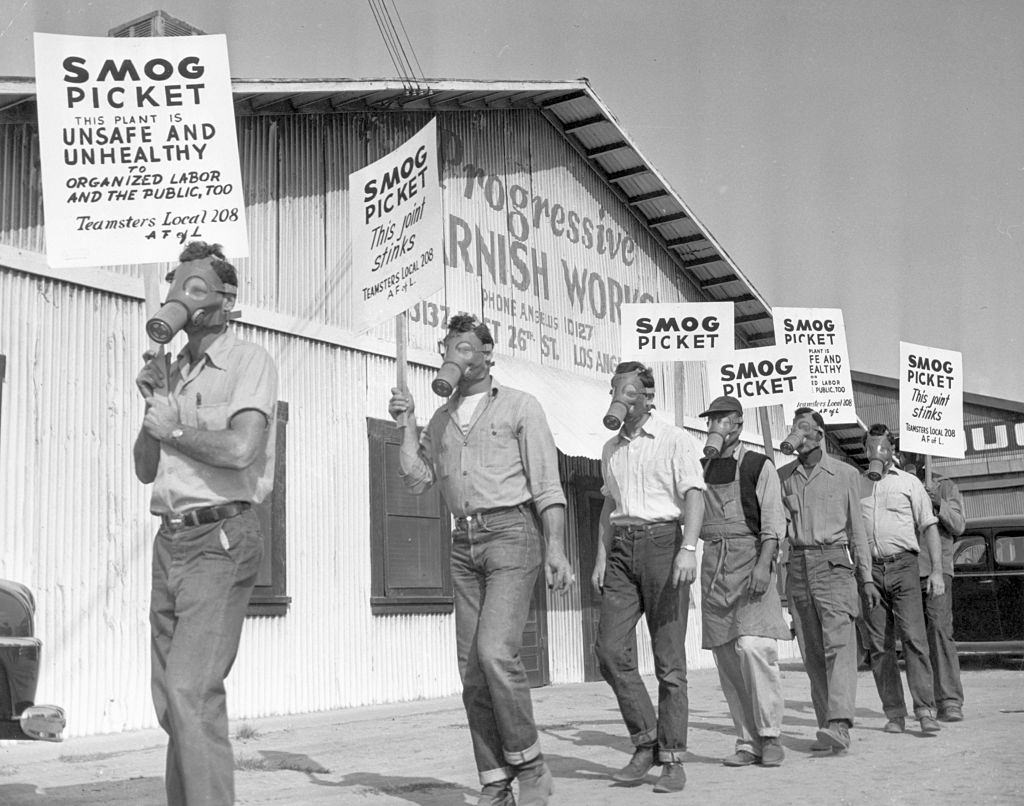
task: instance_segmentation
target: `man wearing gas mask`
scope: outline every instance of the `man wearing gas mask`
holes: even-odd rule
[[[629,763],[611,777],[619,783],[640,784],[656,762],[663,766],[655,792],[681,792],[687,782],[682,762],[687,749],[688,705],[685,646],[690,586],[698,574],[695,553],[704,513],[703,482],[699,460],[700,444],[679,427],[652,415],[654,382],[651,370],[636,361],[619,364],[611,380],[612,401],[603,424],[619,432],[604,445],[602,461],[604,503],[599,522],[599,544],[591,582],[602,597],[596,652],[602,675],[612,688],[635,750]],[[659,689],[659,706],[657,716],[637,667],[635,626],[644,614],[651,638]]]
[[[850,730],[854,721],[857,681],[856,619],[860,612],[857,583],[859,579],[864,600],[877,605],[879,595],[872,580],[870,559],[860,507],[860,476],[856,469],[830,456],[825,449],[825,422],[819,413],[809,408],[796,409],[790,433],[779,447],[784,453],[797,455],[797,459],[779,469],[788,533],[788,570],[786,590],[789,607],[794,617],[799,645],[810,683],[812,703],[818,724],[817,741],[812,750],[842,752],[850,747]]]
[[[919,556],[923,549],[929,554],[931,571],[924,583],[925,596],[938,597],[945,593],[938,528],[931,500],[918,478],[894,467],[894,437],[884,424],[874,424],[863,438],[869,465],[861,480],[861,508],[872,559],[872,576],[881,597],[881,604],[864,603],[864,616],[873,675],[887,721],[883,729],[887,733],[903,733],[907,712],[895,649],[897,625],[902,645],[908,684],[912,695],[914,712],[923,733],[935,733],[941,729],[936,717],[932,670],[927,639],[919,573]]]
[[[964,699],[957,648],[953,636],[952,593],[953,564],[953,549],[955,538],[963,534],[966,526],[962,496],[956,484],[945,476],[932,472],[930,482],[926,482],[924,458],[918,454],[901,452],[902,468],[922,481],[931,501],[933,513],[937,516],[942,558],[942,571],[945,590],[941,595],[928,595],[927,587],[932,568],[931,557],[927,551],[919,553],[919,572],[930,658],[933,672],[933,688],[940,721],[957,722],[963,719],[962,707]]]
[[[786,523],[782,503],[779,479],[774,465],[764,454],[748,450],[739,440],[744,425],[741,402],[730,396],[717,397],[701,416],[708,419],[708,436],[704,451],[705,510],[701,538],[705,541],[701,569],[702,647],[712,651],[736,731],[735,752],[723,761],[726,766],[737,767],[752,765],[779,766],[785,757],[780,740],[784,703],[778,659],[777,639],[790,640],[774,578],[774,562]]]
[[[477,806],[513,806],[512,778],[519,780],[519,806],[544,806],[553,790],[552,776],[541,754],[527,676],[519,655],[532,594],[539,569],[544,566],[548,586],[563,593],[574,580],[563,546],[565,499],[558,474],[557,451],[543,411],[534,396],[499,384],[491,375],[493,339],[487,326],[468,314],[453,317],[441,347],[444,360],[431,388],[449,399],[436,410],[424,430],[417,429],[412,395],[393,388],[388,412],[404,426],[399,462],[405,485],[417,495],[437,484],[456,520],[452,535],[451,570],[454,587],[458,659],[465,704],[482,791]]]
[[[259,522],[253,507],[269,494],[273,483],[277,373],[273,360],[262,347],[240,340],[228,326],[236,298],[237,276],[218,245],[190,242],[169,278],[172,283],[165,305],[146,323],[150,336],[163,345],[182,329],[189,340],[172,364],[152,354],[135,381],[147,405],[143,423],[134,447],[135,472],[141,482],[153,484],[150,510],[162,520],[154,542],[151,604],[152,694],[159,721],[169,736],[165,786],[170,806],[220,806],[234,803],[234,758],[229,741],[224,682],[234,660],[250,595],[263,556]]]

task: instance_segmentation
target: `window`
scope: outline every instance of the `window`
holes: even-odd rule
[[[434,488],[419,496],[410,494],[399,475],[399,450],[402,432],[390,421],[368,418],[371,530],[371,611],[376,615],[403,613],[447,613],[453,610],[453,592],[449,563],[451,535],[451,516],[438,490]]]
[[[287,594],[286,579],[286,466],[287,426],[289,414],[288,402],[278,401],[276,409],[276,430],[274,487],[270,496],[256,507],[264,540],[264,553],[256,584],[250,599],[247,616],[282,616],[287,613],[291,599]]]
[[[997,533],[995,540],[995,557],[997,569],[1024,569],[1024,532]]]
[[[964,537],[957,542],[953,562],[955,572],[986,570],[987,563],[985,538],[981,535],[972,535]]]

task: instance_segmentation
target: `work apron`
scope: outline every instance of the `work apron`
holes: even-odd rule
[[[753,534],[747,524],[741,501],[740,472],[745,450],[741,445],[737,450],[734,478],[727,484],[707,484],[705,491],[705,514],[700,538],[704,541],[701,573],[702,641],[703,649],[720,646],[743,635],[758,636],[787,640],[792,637],[784,620],[778,590],[772,577],[764,594],[756,599],[751,598],[748,592],[749,581],[757,561],[759,549],[759,535]]]

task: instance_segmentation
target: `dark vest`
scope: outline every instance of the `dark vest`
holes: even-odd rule
[[[740,482],[741,502],[746,522],[752,533],[758,535],[761,530],[761,520],[760,507],[756,493],[756,485],[765,463],[769,461],[765,455],[747,449],[740,468]],[[710,484],[728,484],[734,480],[736,460],[732,457],[709,459],[705,457],[700,460],[704,470],[704,481]]]

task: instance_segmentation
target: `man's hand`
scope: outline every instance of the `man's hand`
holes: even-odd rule
[[[559,550],[553,550],[549,548],[546,554],[545,563],[545,571],[546,581],[549,588],[564,594],[571,586],[576,581],[568,560],[563,551]]]
[[[414,412],[415,408],[414,400],[410,393],[404,391],[396,387],[391,389],[392,395],[389,401],[388,410],[390,416],[397,421],[402,414],[406,413],[410,418]]]
[[[748,586],[748,593],[751,598],[759,598],[767,591],[771,576],[771,571],[770,564],[766,566],[759,562],[755,566],[751,574]]]
[[[876,586],[871,580],[862,584],[862,589],[865,606],[867,610],[872,610],[881,604],[881,596]]]
[[[167,391],[167,378],[165,373],[166,359],[162,350],[158,352],[147,351],[142,355],[146,363],[136,378],[136,385],[143,397],[148,400],[161,390]]]
[[[147,434],[159,441],[169,438],[171,431],[180,426],[180,417],[177,405],[164,396],[157,395],[147,398],[147,407],[143,422],[143,428]]]
[[[695,581],[697,574],[697,565],[695,552],[680,548],[677,552],[674,559],[672,573],[670,580],[673,587],[678,587],[679,583],[690,584]]]
[[[599,595],[603,593],[603,589],[606,566],[606,559],[603,555],[603,553],[599,553],[595,561],[594,570],[591,577],[591,582],[594,592]]]
[[[934,597],[938,597],[943,595],[945,591],[945,583],[941,571],[932,573],[927,577],[926,589],[929,596]]]

